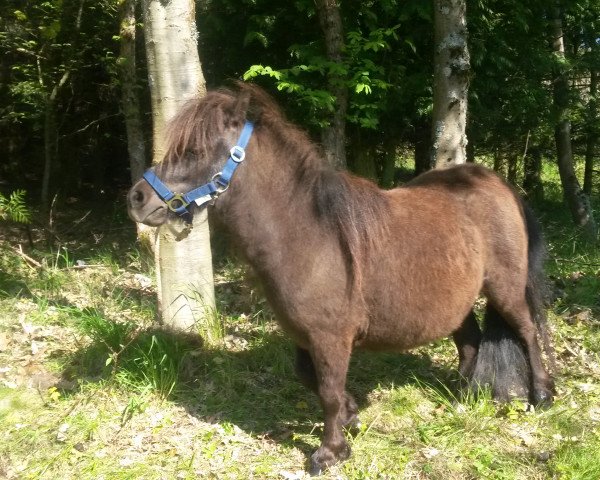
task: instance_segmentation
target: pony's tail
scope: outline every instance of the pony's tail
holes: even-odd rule
[[[471,388],[478,392],[483,389],[490,389],[493,398],[502,402],[506,402],[513,398],[529,398],[531,371],[527,355],[521,342],[515,332],[511,329],[497,310],[488,303],[485,314],[482,336],[475,365],[470,380]]]
[[[486,310],[482,337],[475,366],[471,378],[471,384],[477,391],[481,388],[491,388],[492,397],[500,401],[508,401],[513,398],[528,398],[531,386],[531,370],[527,354],[520,339],[496,309],[488,303]],[[545,244],[540,225],[530,209],[521,199],[528,236],[528,276],[525,295],[532,318],[537,327],[540,339],[553,369],[555,365],[553,352],[550,343],[544,306],[545,283],[543,266],[546,255]]]

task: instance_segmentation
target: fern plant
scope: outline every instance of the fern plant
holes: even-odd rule
[[[0,193],[0,220],[4,220],[8,219],[20,223],[29,223],[31,219],[31,213],[26,204],[25,199],[26,192],[23,190],[16,190],[6,197]]]

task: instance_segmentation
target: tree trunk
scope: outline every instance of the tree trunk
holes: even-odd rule
[[[507,177],[506,164],[503,157],[502,153],[500,152],[499,148],[495,148],[493,154],[493,164],[492,168],[497,174],[505,178]]]
[[[565,71],[557,72],[554,84],[554,104],[558,117],[558,121],[555,130],[555,139],[557,151],[557,159],[564,197],[576,225],[583,228],[588,238],[595,239],[597,231],[596,226],[588,197],[581,188],[575,172],[573,158],[571,142],[571,127],[568,110],[569,104],[569,82]],[[553,25],[553,50],[558,57],[565,58],[562,24],[562,15],[559,7],[555,7]]]
[[[432,140],[432,161],[437,169],[466,162],[466,151],[467,139],[466,134],[467,98],[469,82],[470,60],[467,44],[466,0],[434,0],[434,9],[435,37]]]
[[[380,159],[381,166],[380,185],[384,188],[390,188],[394,187],[395,179],[397,151],[398,143],[396,138],[389,138],[383,143],[383,151],[381,152]]]
[[[56,170],[56,160],[58,145],[57,119],[56,104],[59,92],[67,82],[70,76],[70,71],[66,70],[63,74],[60,80],[53,86],[52,90],[47,96],[45,104],[44,123],[44,168],[42,181],[41,198],[42,217],[46,217],[50,212],[50,190],[52,173]],[[52,219],[44,218],[49,223]]]
[[[419,121],[415,124],[414,139],[414,152],[415,172],[415,176],[419,175],[431,169],[432,167],[432,155],[431,148],[432,150],[431,137],[431,123],[428,121]]]
[[[122,109],[125,122],[131,179],[133,183],[140,179],[146,167],[146,158],[142,116],[138,92],[138,83],[136,71],[136,52],[135,48],[136,32],[136,22],[135,9],[137,0],[122,0],[120,15],[120,56],[118,62],[120,68],[121,94]]]
[[[70,68],[66,67],[60,78],[52,87],[52,90],[46,95],[45,108],[44,133],[44,144],[45,155],[41,194],[41,205],[42,215],[50,226],[51,223],[50,200],[51,181],[52,173],[57,169],[55,164],[58,150],[57,107],[58,96],[60,92],[70,79],[71,73]],[[80,32],[84,4],[84,0],[80,0],[74,26],[75,32]],[[39,84],[45,86],[44,78],[42,74],[41,65],[38,65]],[[41,58],[44,48],[44,46],[39,53]],[[65,29],[65,24],[60,26]]]
[[[544,195],[543,184],[541,179],[542,165],[542,155],[541,148],[537,145],[528,149],[524,157],[524,173],[523,188],[529,199],[533,199],[537,201],[542,200]]]
[[[353,172],[362,177],[367,178],[376,182],[378,181],[376,157],[373,147],[369,146],[360,146],[354,151],[353,164]]]
[[[206,90],[197,48],[197,33],[195,23],[195,10],[193,0],[173,0],[166,2],[159,0],[143,0],[144,27],[153,119],[153,163],[160,162],[164,155],[165,130],[168,122],[186,101],[193,97],[205,95]],[[156,256],[160,311],[163,323],[179,331],[194,331],[199,321],[209,322],[214,314],[214,290],[209,231],[206,210],[195,214],[191,226],[173,222],[158,228]]]
[[[515,185],[517,184],[517,177],[519,168],[519,161],[517,156],[512,154],[507,157],[507,180],[510,184]]]
[[[597,71],[592,67],[590,74],[590,98],[588,106],[588,113],[586,141],[585,164],[583,192],[584,191],[586,195],[591,196],[592,192],[594,165],[598,137],[597,118],[597,102],[596,97],[597,93],[598,75]]]
[[[346,168],[347,164],[345,145],[345,128],[348,99],[348,90],[343,77],[338,74],[330,74],[328,80],[330,93],[335,97],[334,111],[330,119],[330,125],[322,131],[322,142],[327,160],[333,166],[339,168]],[[343,34],[343,27],[339,7],[336,0],[316,0],[317,11],[320,25],[324,35],[327,57],[329,61],[342,65],[342,52],[344,47]]]

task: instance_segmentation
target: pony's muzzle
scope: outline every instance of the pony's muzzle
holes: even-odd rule
[[[134,187],[130,191],[127,196],[128,209],[137,209],[142,208],[145,203],[145,195],[143,191]]]
[[[136,183],[127,194],[127,202],[128,214],[133,221],[146,224],[152,226],[158,226],[166,221],[167,213],[167,208],[165,203],[155,195],[152,189],[146,185],[145,181]]]

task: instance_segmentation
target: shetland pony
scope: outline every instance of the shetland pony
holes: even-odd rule
[[[301,381],[318,395],[325,416],[322,445],[312,454],[310,472],[316,474],[351,455],[342,428],[357,423],[357,403],[344,387],[352,349],[403,351],[451,335],[458,350],[460,374],[471,386],[488,385],[496,399],[506,400],[516,395],[526,395],[533,404],[551,405],[554,383],[544,367],[537,335],[545,339],[545,319],[540,292],[544,246],[538,224],[527,207],[506,183],[489,169],[470,164],[427,172],[401,188],[381,190],[373,182],[330,168],[321,152],[300,129],[289,123],[271,98],[256,86],[240,85],[234,90],[217,90],[187,104],[171,123],[165,159],[133,186],[128,195],[128,210],[132,220],[157,227],[178,214],[188,216],[201,205],[220,218],[264,285],[264,290],[281,326],[297,345],[296,369]],[[488,299],[482,332],[471,308],[481,293]]]

